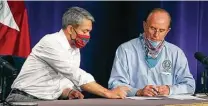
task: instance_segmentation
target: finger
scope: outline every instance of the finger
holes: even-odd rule
[[[115,91],[115,95],[120,96],[118,97],[123,98],[125,96],[125,92],[121,90],[120,90],[116,92]]]
[[[160,88],[158,91],[161,95],[163,91],[164,90]]]
[[[75,91],[72,91],[69,95],[69,97],[73,99],[74,97],[75,99]]]
[[[115,99],[120,99],[122,98],[118,95],[112,95],[108,98]]]
[[[164,93],[166,92],[162,91],[161,90],[160,95],[164,95],[163,96],[166,94]]]
[[[82,99],[84,98],[84,95],[81,93],[79,93],[79,98]]]
[[[84,95],[80,92],[78,92],[78,97],[79,99],[83,99],[84,97]]]
[[[126,97],[123,95],[119,95],[119,98],[124,99]]]
[[[144,96],[148,96],[152,97],[153,95],[147,92],[146,92],[142,95]]]
[[[124,97],[122,93],[113,93],[112,97],[118,99],[123,99]]]
[[[119,95],[123,100],[126,96],[126,95],[122,93],[120,93]]]
[[[161,93],[164,93],[167,89],[163,86],[162,85],[159,89],[160,94]]]
[[[154,93],[154,95],[158,95],[160,93],[154,88],[150,91]]]
[[[74,96],[74,99],[78,99],[79,97],[79,93],[76,91],[73,96]]]
[[[68,96],[69,101],[70,100],[74,98],[72,96]]]
[[[74,95],[73,91],[68,95],[68,99],[72,99],[75,98]]]
[[[122,99],[120,96],[116,95],[117,96],[113,96],[113,99]]]
[[[125,98],[127,95],[127,91],[121,90],[121,92],[124,96]]]
[[[144,92],[144,96],[154,96],[155,94],[150,90],[145,90]]]
[[[166,89],[162,89],[161,91],[160,89],[160,95],[167,95],[167,91],[168,92]]]
[[[123,90],[123,89],[119,87],[119,88],[114,89],[114,91],[113,92],[118,95],[121,96],[123,97],[121,98],[126,97],[127,93],[125,90],[127,89]]]
[[[154,95],[152,96],[158,95],[158,93],[157,89],[153,86],[150,86],[152,87],[145,89],[148,90],[150,92],[152,92],[150,93]]]
[[[79,95],[76,91],[75,96],[75,97],[79,97]]]

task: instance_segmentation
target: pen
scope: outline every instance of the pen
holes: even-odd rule
[[[155,88],[151,88],[157,93],[158,96],[159,94],[159,90],[158,92]]]

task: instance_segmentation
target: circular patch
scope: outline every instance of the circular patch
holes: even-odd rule
[[[163,67],[166,71],[170,69],[171,67],[171,61],[169,60],[164,60],[162,64]]]

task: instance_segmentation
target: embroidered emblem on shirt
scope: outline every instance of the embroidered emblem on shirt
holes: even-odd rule
[[[162,67],[166,70],[164,71],[169,71],[170,68],[171,70],[171,61],[169,60],[164,60],[162,64]]]

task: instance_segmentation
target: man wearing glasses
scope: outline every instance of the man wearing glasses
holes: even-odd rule
[[[131,90],[127,92],[128,96],[151,96],[164,95],[187,94],[193,94],[195,90],[195,80],[190,72],[187,59],[183,51],[178,47],[164,40],[167,34],[171,30],[170,26],[171,20],[170,14],[165,10],[160,8],[156,8],[150,12],[147,18],[143,23],[144,31],[139,37],[122,44],[117,49],[111,74],[109,81],[109,88],[115,88],[119,86],[128,86]]]

